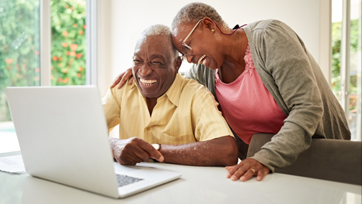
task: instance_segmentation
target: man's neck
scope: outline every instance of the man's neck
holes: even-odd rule
[[[156,106],[157,102],[157,98],[146,98],[146,103],[151,117],[154,107]]]

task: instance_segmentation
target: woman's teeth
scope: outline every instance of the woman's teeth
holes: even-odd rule
[[[206,55],[204,55],[199,59],[198,64],[200,64],[206,57]]]
[[[149,86],[157,82],[157,80],[149,80],[141,79],[140,77],[140,82],[146,86]]]

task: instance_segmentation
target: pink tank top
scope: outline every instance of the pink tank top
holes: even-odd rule
[[[218,74],[218,69],[215,73],[215,92],[220,105],[220,109],[227,122],[237,135],[247,144],[249,144],[253,134],[258,133],[271,133],[276,134],[281,128],[286,117],[277,103],[264,85],[255,68],[249,46],[248,45],[244,59],[246,64],[244,72],[234,81],[232,83],[226,84],[221,81]]]

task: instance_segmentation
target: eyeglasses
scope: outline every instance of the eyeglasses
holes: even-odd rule
[[[182,56],[182,60],[186,59],[186,57],[192,55],[192,49],[188,44],[187,46],[186,42],[191,35],[195,30],[199,24],[203,19],[200,19],[196,24],[194,27],[182,42],[181,45],[181,51],[180,49]],[[229,33],[224,33],[220,28],[217,23],[214,22],[217,28],[219,29],[222,34],[226,35],[230,35],[234,34],[237,30],[243,27],[248,24],[241,25],[243,26],[238,26],[238,25],[233,28],[233,32]]]
[[[197,27],[202,20],[201,18],[196,24],[194,27],[182,42],[181,45],[181,49],[182,59],[186,59],[186,56],[192,55],[192,48],[188,45],[186,43],[187,40],[191,35]]]

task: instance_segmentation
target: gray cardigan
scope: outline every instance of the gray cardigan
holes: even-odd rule
[[[269,168],[272,172],[276,168],[282,168],[288,166],[296,160],[299,154],[309,148],[312,142],[311,137],[317,137],[331,139],[350,139],[350,133],[344,112],[338,101],[331,90],[318,64],[307,50],[303,42],[295,32],[288,25],[276,20],[264,20],[249,24],[243,28],[247,36],[255,67],[264,84],[287,117],[280,131],[252,157]],[[214,72],[202,65],[194,65],[187,74],[187,76],[196,80],[207,87],[215,95],[215,79]]]

